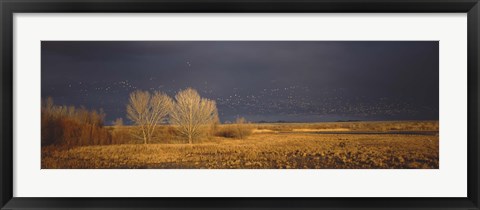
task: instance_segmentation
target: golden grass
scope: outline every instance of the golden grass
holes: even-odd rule
[[[252,124],[252,126],[258,129],[264,129],[276,131],[292,131],[295,129],[347,129],[351,131],[439,131],[439,121],[377,121],[367,122],[361,121],[359,122],[331,122],[309,123],[266,123]]]
[[[292,129],[293,132],[335,132],[350,131],[350,129],[344,128],[325,128],[323,129]]]
[[[42,169],[65,168],[161,168],[184,169],[192,168],[231,169],[276,169],[280,168],[305,169],[329,169],[340,168],[344,169],[423,168],[434,169],[439,167],[439,135],[395,134],[323,134],[304,132],[256,132],[244,140],[215,137],[211,140],[196,144],[150,144],[146,145],[134,144],[99,146],[86,146],[63,149],[51,146],[42,148]],[[411,128],[415,131],[431,130],[438,129],[438,122],[419,123],[412,125],[403,122],[399,125]],[[296,124],[284,124],[280,125],[262,124],[262,126],[286,130],[299,129]],[[306,129],[326,129],[324,125],[314,124],[315,125],[303,124]],[[385,126],[398,126],[398,124],[378,125]],[[365,124],[366,127],[371,128],[375,126]],[[263,130],[267,128],[259,128]]]
[[[251,131],[253,132],[251,133],[278,133],[278,131],[274,131],[269,129],[255,129]]]

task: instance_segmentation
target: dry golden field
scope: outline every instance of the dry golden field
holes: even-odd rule
[[[439,169],[439,148],[438,121],[429,122],[356,122],[334,123],[313,123],[309,124],[295,123],[267,124],[250,124],[253,131],[251,135],[244,139],[235,139],[216,136],[204,141],[193,144],[177,143],[162,143],[140,144],[133,141],[127,144],[86,146],[63,148],[52,146],[42,147],[42,169],[67,168],[145,168],[196,169],[381,169],[385,168],[398,169],[408,168],[421,169]],[[226,127],[233,125],[220,125]]]

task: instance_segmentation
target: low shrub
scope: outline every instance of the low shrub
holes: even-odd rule
[[[234,124],[224,125],[222,126],[217,130],[216,135],[217,136],[228,138],[244,139],[251,135],[253,130],[252,127],[247,122],[244,118],[237,118],[237,119]]]

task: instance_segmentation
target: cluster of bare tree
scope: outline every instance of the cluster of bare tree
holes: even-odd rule
[[[41,138],[42,146],[50,145],[54,144],[67,146],[88,145],[111,144],[112,139],[110,134],[107,129],[103,127],[105,114],[101,111],[90,111],[82,107],[78,109],[72,106],[60,106],[54,105],[52,98],[48,98],[42,101],[41,116]]]
[[[127,117],[135,123],[140,133],[139,137],[143,138],[145,144],[151,141],[152,135],[159,124],[167,122],[173,124],[181,135],[187,139],[190,144],[210,126],[214,126],[218,121],[218,115],[215,101],[200,97],[197,91],[191,88],[187,88],[178,92],[173,100],[166,94],[160,92],[136,91],[131,93],[127,107]]]
[[[166,94],[158,91],[152,92],[138,90],[131,93],[127,107],[127,118],[134,122],[134,126],[123,126],[123,121],[120,117],[114,121],[113,126],[107,128],[103,126],[105,115],[102,111],[88,110],[83,107],[79,108],[54,105],[53,100],[49,98],[42,101],[42,134],[42,146],[54,144],[71,146],[84,145],[115,144],[128,143],[132,142],[132,136],[142,140],[144,144],[152,143],[152,138],[170,140],[177,138],[181,141],[187,141],[191,144],[201,137],[211,137],[215,135],[230,138],[237,138],[242,139],[251,133],[251,129],[245,125],[246,121],[243,117],[236,120],[236,124],[221,127],[215,101],[203,98],[192,87],[178,92],[173,99]],[[159,126],[162,124],[170,124],[170,126]]]

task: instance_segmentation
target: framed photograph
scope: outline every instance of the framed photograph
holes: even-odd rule
[[[477,0],[388,1],[284,1],[278,0],[256,1],[169,1],[159,0],[137,1],[122,0],[102,1],[0,1],[2,23],[1,32],[1,126],[0,209],[274,209],[278,208],[297,209],[479,209],[478,83],[479,79],[479,5]]]

